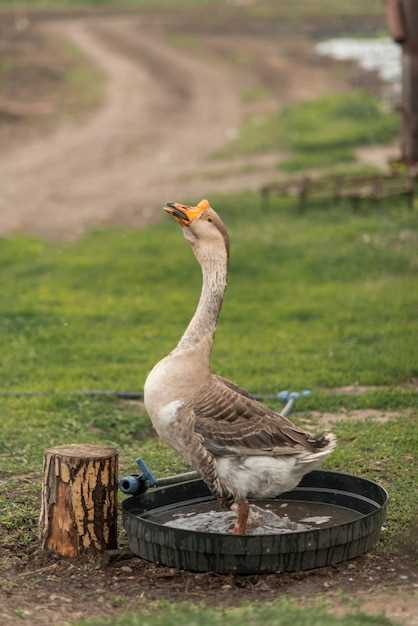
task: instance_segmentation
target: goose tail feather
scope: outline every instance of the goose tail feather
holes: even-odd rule
[[[330,454],[335,450],[337,443],[337,439],[334,433],[328,433],[318,438],[318,449],[314,451],[308,451],[304,452],[298,456],[298,463],[304,464],[321,462]]]

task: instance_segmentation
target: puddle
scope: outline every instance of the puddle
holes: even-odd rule
[[[226,533],[230,532],[236,520],[236,514],[231,511],[210,511],[203,513],[176,514],[173,519],[164,524],[172,527],[198,531],[217,533]],[[309,530],[312,526],[307,524],[294,522],[285,514],[279,515],[269,510],[253,505],[251,505],[250,512],[248,530],[248,534],[254,535],[263,534],[279,534]]]
[[[317,524],[323,524],[328,522],[333,518],[330,516],[312,516],[314,517],[309,517],[305,518],[300,522]]]
[[[390,39],[391,38],[380,38],[366,39],[344,38],[337,38],[324,41],[316,45],[316,50],[318,54],[330,57],[339,60],[352,60],[357,62],[360,67],[368,71],[376,71],[382,80],[391,84],[396,91],[400,90],[402,72],[401,63],[401,48]]]
[[[300,532],[315,529],[329,527],[352,521],[358,518],[360,514],[352,510],[337,506],[322,503],[306,502],[290,500],[263,501],[262,505],[251,504],[248,530],[247,535],[279,534]],[[141,516],[171,527],[186,530],[213,533],[229,534],[236,521],[236,512],[224,509],[213,500],[203,502],[198,502],[167,509],[163,512],[151,511]]]

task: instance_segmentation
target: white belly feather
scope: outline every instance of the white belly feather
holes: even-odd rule
[[[275,458],[268,456],[250,456],[248,457],[221,457],[216,460],[218,475],[221,481],[234,496],[239,499],[273,497],[292,489],[298,484],[303,474],[296,470],[297,462],[295,456],[290,456]]]
[[[321,454],[315,459],[308,459],[308,454],[278,457],[264,456],[232,457],[221,457],[216,459],[217,471],[220,480],[236,499],[275,497],[282,493],[292,490],[297,486],[305,474],[319,466],[323,459]]]

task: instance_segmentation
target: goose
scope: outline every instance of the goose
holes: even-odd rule
[[[239,535],[246,534],[249,514],[249,500],[275,497],[296,487],[305,474],[318,467],[336,446],[336,437],[332,433],[315,436],[303,430],[284,416],[261,403],[254,396],[231,381],[211,372],[210,361],[216,327],[227,284],[229,253],[229,236],[224,223],[207,200],[202,200],[195,207],[171,201],[163,208],[180,226],[202,270],[203,283],[200,297],[195,313],[176,347],[153,367],[146,380],[144,388],[144,403],[158,436],[177,451],[202,477],[211,491],[223,505],[228,505],[238,514],[232,532]]]

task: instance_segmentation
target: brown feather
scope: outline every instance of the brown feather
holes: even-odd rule
[[[297,454],[305,450],[314,451],[326,445],[328,440],[314,437],[309,433],[299,428],[284,416],[259,402],[256,398],[230,381],[216,375],[212,375],[208,384],[201,388],[191,402],[196,421],[194,429],[202,438],[202,444],[214,455],[230,454],[234,454],[239,450],[241,454],[250,456],[264,454],[274,456],[286,454]]]

